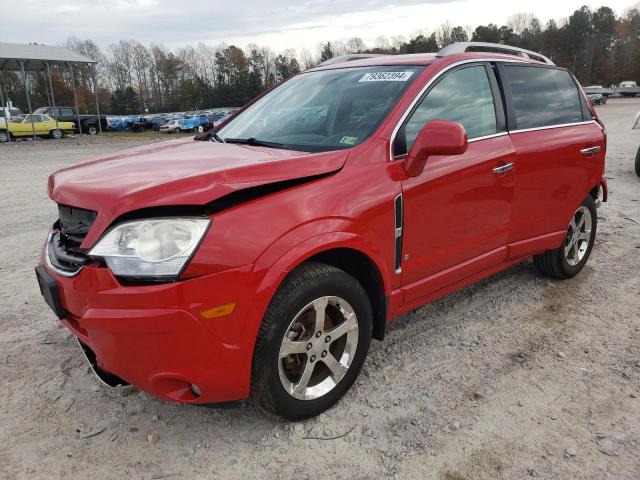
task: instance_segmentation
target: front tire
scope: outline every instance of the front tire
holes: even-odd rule
[[[335,404],[349,389],[359,374],[369,349],[372,325],[372,311],[369,299],[361,284],[344,271],[325,264],[308,262],[289,274],[275,295],[265,315],[256,340],[252,364],[251,387],[253,401],[264,411],[290,419],[301,419],[317,415]]]
[[[640,177],[640,147],[639,147],[636,155],[635,162],[635,171],[636,175]]]
[[[0,130],[0,143],[5,143],[10,141],[10,135],[6,130],[2,130],[1,132]]]
[[[579,273],[587,262],[594,244],[597,228],[597,211],[594,199],[589,194],[574,213],[567,228],[567,234],[563,243],[559,248],[547,251],[539,255],[534,256],[534,264],[539,271],[546,275],[561,279],[571,278]]]

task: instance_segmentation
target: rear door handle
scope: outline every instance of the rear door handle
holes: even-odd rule
[[[493,168],[493,173],[496,174],[500,174],[505,173],[513,169],[514,165],[513,163],[509,163],[495,168]]]
[[[599,146],[595,146],[593,147],[585,148],[580,150],[580,153],[583,155],[590,155],[601,152],[601,147]]]

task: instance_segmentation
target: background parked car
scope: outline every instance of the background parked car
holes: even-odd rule
[[[232,112],[218,112],[220,113],[215,113],[208,116],[206,121],[202,123],[198,128],[198,131],[202,133],[210,130],[213,128],[218,126],[226,120],[230,116]]]
[[[158,131],[162,133],[180,133],[181,131],[180,123],[181,119],[177,118],[173,118],[166,121],[166,123],[161,124]]]
[[[12,107],[0,107],[0,128],[6,127],[6,120],[15,117],[19,116],[23,114],[19,109]]]
[[[624,97],[634,97],[640,93],[640,88],[635,81],[622,81],[614,91]]]
[[[66,106],[58,107],[44,106],[46,107],[41,107],[34,111],[34,114],[43,114],[48,115],[59,122],[73,122],[76,134],[80,131],[77,127],[77,122],[79,117],[80,125],[84,134],[95,135],[99,133],[100,127],[104,130],[106,130],[108,126],[107,117],[103,115],[76,115],[75,108]]]
[[[0,131],[0,142],[4,143],[10,140],[11,137],[29,137],[33,135],[35,128],[35,134],[40,137],[47,136],[50,138],[61,139],[66,133],[74,133],[75,129],[75,124],[71,122],[58,122],[48,115],[34,114],[32,115],[23,115],[11,118],[8,124],[9,125]]]
[[[589,93],[588,98],[592,104],[593,105],[602,105],[607,103],[607,97],[601,94],[590,94]]]

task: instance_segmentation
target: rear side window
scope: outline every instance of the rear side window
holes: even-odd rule
[[[73,116],[73,110],[71,109],[63,108],[65,109],[60,109],[61,113],[61,116]]]
[[[485,67],[480,64],[459,69],[445,75],[426,95],[404,126],[404,132],[406,136],[406,147],[397,146],[395,154],[402,154],[409,151],[419,131],[431,120],[448,120],[458,122],[464,126],[470,139],[495,134],[498,129],[493,95]]]
[[[582,107],[577,86],[567,71],[558,69],[543,67],[520,65],[505,65],[503,69],[506,84],[511,94],[512,108],[511,129],[527,129],[574,123],[583,121]]]

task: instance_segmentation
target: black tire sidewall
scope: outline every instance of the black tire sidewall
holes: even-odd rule
[[[635,171],[636,175],[640,177],[640,147],[639,147],[636,155],[635,162]]]
[[[560,247],[561,251],[561,261],[562,267],[567,276],[572,277],[581,271],[588,260],[595,241],[595,237],[597,232],[597,210],[594,199],[589,194],[582,203],[581,206],[584,206],[588,208],[591,214],[592,220],[592,224],[591,233],[587,249],[581,261],[575,265],[570,265],[567,260],[564,251],[564,244]]]
[[[282,310],[278,314],[278,321],[271,326],[261,361],[266,369],[269,393],[279,415],[292,419],[300,419],[316,415],[335,404],[349,389],[357,377],[367,356],[371,338],[371,327],[372,312],[368,297],[365,292],[354,278],[343,272],[337,272],[305,283],[304,288],[292,292]],[[358,343],[355,356],[349,370],[337,385],[323,397],[312,400],[297,400],[285,391],[279,378],[278,365],[279,360],[278,355],[282,339],[294,317],[307,305],[314,300],[324,296],[335,296],[343,298],[353,307],[358,319]]]

